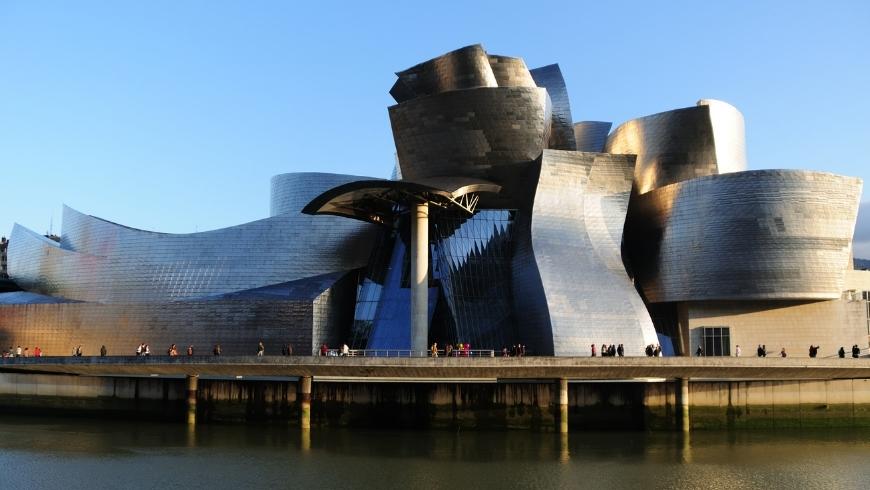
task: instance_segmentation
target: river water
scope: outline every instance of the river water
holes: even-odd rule
[[[208,425],[189,431],[185,425],[166,423],[44,418],[0,415],[0,489],[56,488],[61,489],[90,488],[442,488],[720,488],[870,488],[870,430],[695,432],[687,439],[678,434],[661,432],[578,432],[565,436],[520,431],[508,432],[386,431],[314,428],[306,438],[298,429],[270,426]]]

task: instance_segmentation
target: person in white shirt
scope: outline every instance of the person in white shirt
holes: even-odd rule
[[[742,351],[739,345],[737,345],[736,348],[735,353],[735,357],[740,357]]]

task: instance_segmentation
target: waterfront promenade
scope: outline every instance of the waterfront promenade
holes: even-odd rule
[[[595,380],[678,379],[730,380],[817,380],[870,378],[870,358],[816,358],[652,357],[489,357],[391,358],[369,357],[247,356],[154,356],[150,357],[111,356],[107,357],[52,357],[0,358],[0,372],[45,373],[97,376],[205,376],[234,378],[240,376],[338,378],[361,381],[383,379],[395,379],[407,382],[437,380],[461,380],[480,381],[506,379],[562,379]]]

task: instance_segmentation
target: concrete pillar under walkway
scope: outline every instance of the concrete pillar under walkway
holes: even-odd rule
[[[300,397],[300,429],[308,431],[311,427],[311,423],[310,419],[311,415],[311,403],[312,381],[312,376],[304,376],[299,379]]]
[[[428,344],[428,279],[429,245],[428,233],[429,223],[429,206],[427,202],[413,204],[411,211],[411,350],[427,352]]]
[[[197,401],[198,379],[198,375],[186,375],[187,389],[187,423],[192,426],[196,424]]]
[[[680,392],[680,402],[681,428],[683,432],[688,432],[691,430],[690,413],[690,405],[689,382],[689,378],[679,378]]]
[[[568,433],[568,380],[565,378],[559,378],[559,417],[560,427],[559,429],[560,433]]]

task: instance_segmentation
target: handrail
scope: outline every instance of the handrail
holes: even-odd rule
[[[437,356],[433,355],[431,350],[424,351],[407,349],[349,349],[346,354],[342,354],[342,349],[326,349],[325,353],[319,349],[315,349],[314,356],[341,357],[345,356],[349,357],[495,357],[495,350],[486,349],[454,350],[448,356],[445,350],[437,349]]]

